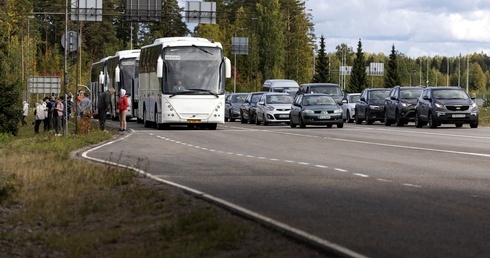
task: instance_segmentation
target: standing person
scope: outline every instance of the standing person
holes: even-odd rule
[[[120,127],[119,131],[126,131],[126,116],[127,110],[129,105],[127,96],[126,95],[126,91],[125,89],[121,89],[120,92],[120,98],[118,99],[119,119],[120,123]]]
[[[100,130],[105,131],[105,124],[108,110],[111,110],[112,108],[111,95],[114,94],[115,90],[114,88],[109,88],[107,91],[103,92],[99,95],[99,99],[97,107],[98,109],[99,122]]]
[[[39,129],[41,122],[45,121],[45,119],[47,115],[47,109],[44,103],[45,103],[44,101],[40,100],[36,103],[36,107],[34,111],[35,115],[35,124],[34,129],[35,133],[39,133]]]
[[[22,125],[28,125],[26,121],[25,120],[28,115],[29,108],[29,104],[25,101],[23,101],[23,112]]]
[[[44,131],[49,131],[51,128],[51,119],[50,119],[52,115],[52,108],[53,106],[51,102],[49,97],[45,97],[44,99],[44,103],[42,104],[46,107],[47,113],[47,114],[44,120]]]
[[[81,99],[79,105],[79,110],[80,118],[82,119],[87,116],[91,117],[91,109],[92,103],[90,99],[87,97],[89,97],[89,93],[87,92],[84,93],[84,98]]]
[[[92,102],[89,98],[89,93],[85,91],[84,95],[84,99],[80,100],[79,110],[80,114],[80,129],[82,133],[88,133],[91,127],[92,106]]]
[[[62,128],[62,122],[64,110],[64,106],[60,98],[58,96],[55,100],[55,104],[53,108],[53,124],[55,131],[55,136],[61,136]]]

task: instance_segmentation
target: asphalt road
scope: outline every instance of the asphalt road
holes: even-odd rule
[[[285,125],[260,126],[230,122],[219,126],[217,131],[180,128],[168,130],[149,129],[130,121],[127,125],[135,131],[122,140],[90,152],[88,156],[136,166],[160,178],[177,183],[220,198],[369,257],[490,257],[490,128],[470,129],[468,125],[458,129],[450,125],[434,129],[414,127],[412,123],[404,127],[386,127],[378,122],[372,125],[345,124],[343,129],[322,127],[290,128]]]

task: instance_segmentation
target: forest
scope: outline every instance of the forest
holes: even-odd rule
[[[65,32],[65,10],[70,10],[65,5],[66,0],[0,0],[0,5],[4,7],[0,11],[0,49],[2,68],[0,76],[2,85],[15,85],[21,93],[28,89],[27,83],[29,76],[62,76],[68,90],[75,93],[77,84],[88,84],[91,64],[120,50],[139,48],[161,37],[192,36],[214,39],[222,43],[227,57],[232,61],[233,71],[236,75],[236,87],[239,92],[258,91],[264,80],[272,78],[284,78],[296,80],[299,84],[314,81],[330,82],[349,85],[350,76],[342,76],[339,72],[341,65],[352,66],[356,58],[355,47],[344,44],[336,46],[320,46],[320,39],[329,35],[315,35],[313,18],[305,7],[304,1],[292,0],[217,0],[217,24],[200,24],[190,31],[185,21],[185,13],[176,0],[162,0],[162,14],[160,22],[130,22],[125,15],[125,0],[103,0],[103,21],[76,21],[68,20],[67,30],[79,32],[81,40],[80,47],[68,53],[66,59],[61,39]],[[436,56],[409,57],[395,50],[398,70],[401,85],[425,85],[432,86],[459,85],[464,88],[468,82],[470,91],[485,93],[490,85],[490,59],[486,53],[469,53],[454,57]],[[247,55],[236,55],[236,62],[231,50],[232,37],[247,37],[249,41],[249,50]],[[365,66],[369,67],[370,63],[384,63],[386,68],[390,57],[382,53],[392,50],[379,49],[379,53],[363,53]],[[367,74],[367,87],[384,87],[384,76],[371,76]],[[232,91],[234,82],[231,78],[227,83],[227,91]],[[65,59],[68,64],[65,77]]]

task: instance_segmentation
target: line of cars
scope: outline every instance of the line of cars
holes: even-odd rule
[[[469,124],[471,128],[478,128],[478,108],[474,101],[464,90],[459,87],[396,86],[392,88],[368,88],[360,93],[344,93],[337,84],[323,83],[300,84],[293,99],[289,93],[279,92],[274,91],[230,94],[227,99],[226,121],[238,119],[243,123],[251,123],[267,125],[271,123],[285,123],[293,127],[304,127],[309,124],[343,127],[343,122],[354,122],[360,125],[364,120],[368,125],[378,121],[387,126],[394,124],[401,127],[413,121],[416,127],[421,127],[428,124],[429,128],[435,128],[443,124],[453,124],[457,127],[461,127],[465,124]],[[232,100],[236,98],[244,101],[237,103]],[[287,91],[295,91],[294,87],[288,87]]]

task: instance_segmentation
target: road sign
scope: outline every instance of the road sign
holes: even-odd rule
[[[82,42],[80,35],[75,31],[69,31],[66,33],[67,37],[66,42],[65,39],[65,35],[62,36],[61,43],[64,48],[66,47],[65,44],[69,45],[67,50],[70,52],[76,51],[81,45],[81,40]]]
[[[60,93],[61,83],[61,77],[43,76],[33,76],[29,77],[29,93],[34,94],[49,94],[49,95],[53,93],[58,94]]]

